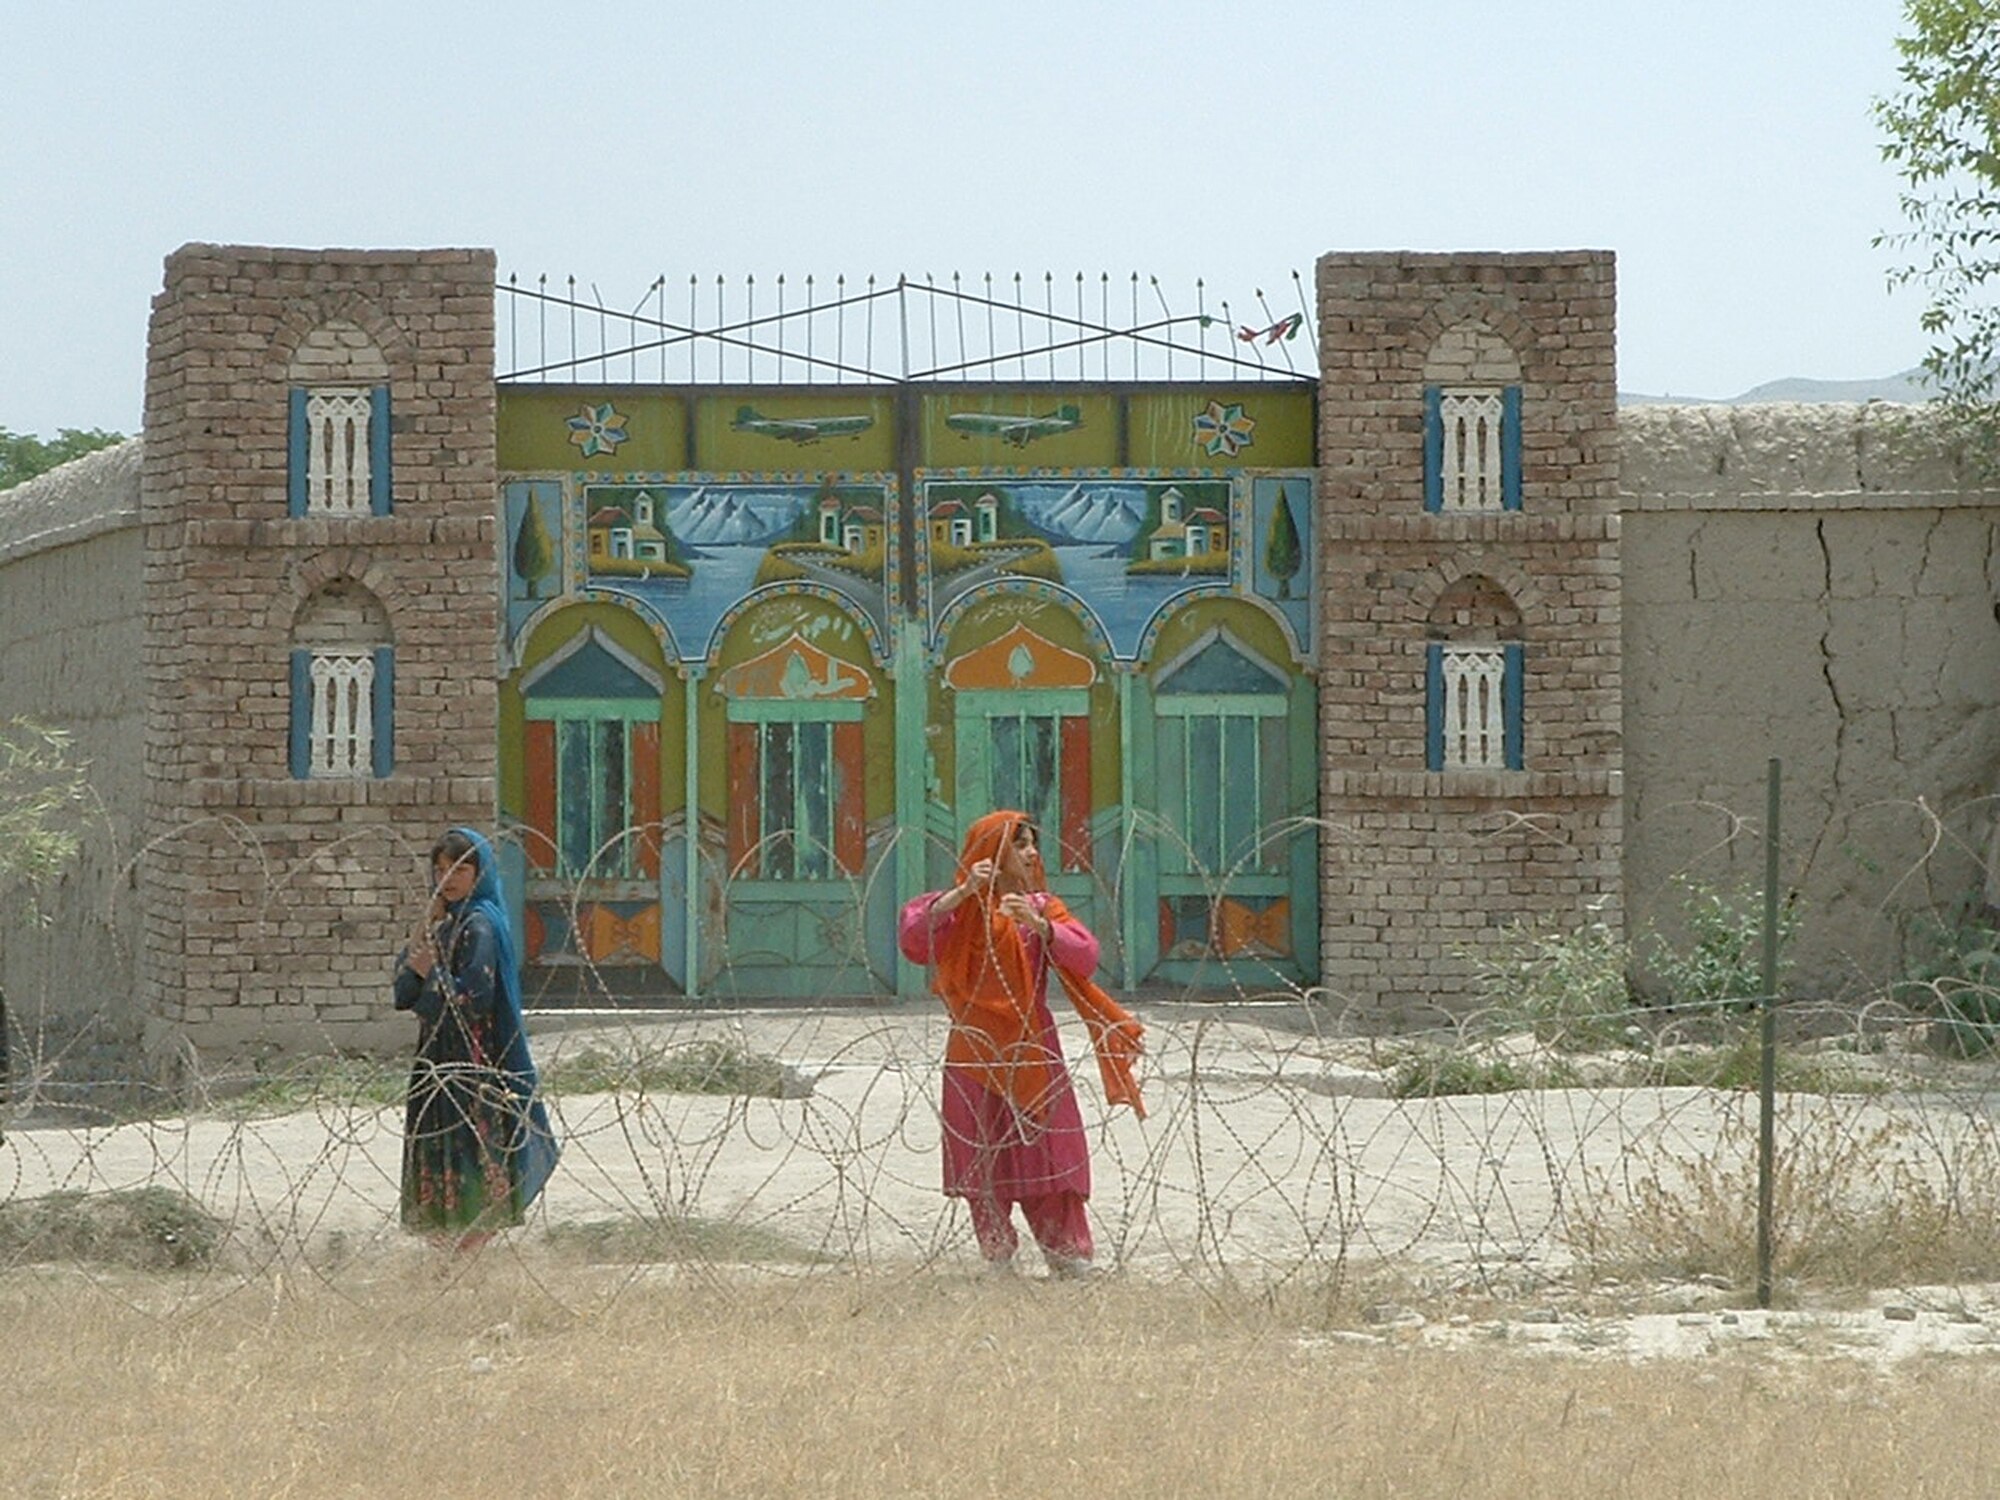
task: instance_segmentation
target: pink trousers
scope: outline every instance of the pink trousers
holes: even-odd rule
[[[1056,1192],[1020,1200],[1021,1208],[1036,1241],[1048,1255],[1087,1262],[1094,1252],[1084,1196],[1071,1192]],[[1017,1249],[1018,1237],[1012,1221],[1011,1205],[989,1196],[969,1196],[966,1200],[982,1255],[990,1262],[1008,1261]]]

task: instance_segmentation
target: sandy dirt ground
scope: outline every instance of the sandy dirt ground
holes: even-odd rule
[[[1106,1108],[1080,1026],[1063,1028],[1092,1140],[1099,1261],[1129,1274],[1274,1280],[1346,1266],[1390,1264],[1438,1290],[1534,1289],[1570,1266],[1563,1206],[1623,1191],[1638,1163],[1716,1154],[1746,1096],[1700,1089],[1565,1089],[1394,1101],[1368,1043],[1314,1034],[1298,1012],[1164,1007],[1148,1012],[1147,1119]],[[936,1100],[946,1027],[938,1012],[918,1008],[876,1011],[767,1010],[640,1018],[570,1015],[533,1022],[542,1067],[587,1048],[636,1054],[721,1037],[787,1063],[803,1097],[777,1099],[634,1092],[563,1095],[553,1102],[565,1156],[523,1235],[607,1220],[693,1218],[779,1236],[845,1266],[971,1270],[977,1263],[962,1210],[939,1196]],[[286,1113],[213,1112],[88,1129],[58,1124],[11,1130],[0,1150],[0,1199],[158,1184],[184,1189],[233,1226],[238,1249],[254,1259],[408,1247],[395,1222],[401,1113],[332,1096]],[[1388,1305],[1355,1337],[1377,1339],[1509,1337],[1526,1346],[1681,1353],[1733,1342],[1790,1338],[1782,1315],[1726,1312],[1726,1296],[1694,1286],[1675,1311],[1591,1331],[1570,1318],[1440,1322]],[[1991,1329],[1962,1290],[1852,1313],[1853,1328],[1816,1323],[1811,1339],[1858,1338],[1873,1349],[1985,1347]],[[1856,1118],[1891,1106],[1853,1102]]]

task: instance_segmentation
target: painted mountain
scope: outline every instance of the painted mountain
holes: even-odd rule
[[[1128,543],[1137,535],[1146,515],[1145,495],[1141,485],[1109,483],[1015,484],[1007,487],[1025,522],[1052,540],[1121,545]]]
[[[701,485],[670,501],[668,520],[676,539],[699,546],[727,546],[765,543],[780,536],[793,524],[803,504],[797,491],[774,490],[765,492]]]

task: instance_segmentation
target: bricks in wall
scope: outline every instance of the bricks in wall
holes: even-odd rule
[[[494,500],[493,257],[490,251],[326,252],[190,245],[170,255],[149,330],[143,483],[148,853],[139,866],[144,925],[141,994],[156,1049],[218,1061],[267,1047],[369,1046],[407,1038],[386,1004],[388,962],[421,909],[423,855],[440,828],[457,823],[490,824],[495,807],[498,562]],[[386,619],[396,655],[395,772],[385,780],[295,781],[289,771],[290,650],[361,608]],[[383,382],[391,388],[393,514],[292,520],[287,509],[287,411],[293,385]]]
[[[1322,966],[1325,985],[1362,1015],[1395,1022],[1433,1020],[1477,1003],[1477,967],[1511,923],[1568,929],[1598,918],[1619,926],[1621,681],[1614,262],[1608,251],[1536,254],[1332,254],[1317,264],[1321,348],[1320,444],[1322,811],[1331,829],[1323,841]],[[1476,631],[1514,617],[1524,649],[1523,770],[1427,771],[1425,648],[1440,630],[1459,622]],[[1426,384],[1519,383],[1521,509],[1502,513],[1444,515],[1424,511]]]

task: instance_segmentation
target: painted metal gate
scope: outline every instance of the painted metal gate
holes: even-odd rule
[[[1313,383],[1273,364],[1304,315],[1181,344],[1183,318],[1122,325],[1035,312],[1063,342],[966,359],[964,320],[969,293],[903,285],[825,306],[697,326],[635,311],[590,354],[548,358],[546,312],[580,303],[517,289],[542,318],[541,360],[499,386],[506,588],[501,736],[502,812],[519,853],[530,990],[542,1003],[864,997],[921,990],[923,976],[894,955],[900,901],[947,881],[965,825],[992,806],[1024,806],[1041,824],[1051,884],[1100,936],[1113,982],[1188,992],[1255,992],[1312,981],[1316,940]],[[893,375],[846,351],[850,320],[893,296],[904,354]],[[911,298],[922,292],[957,314],[959,359],[940,358],[933,299],[929,367],[910,368]],[[1110,379],[1101,346],[1116,337],[1194,366]],[[700,351],[719,341],[742,354],[742,369],[702,371]]]

